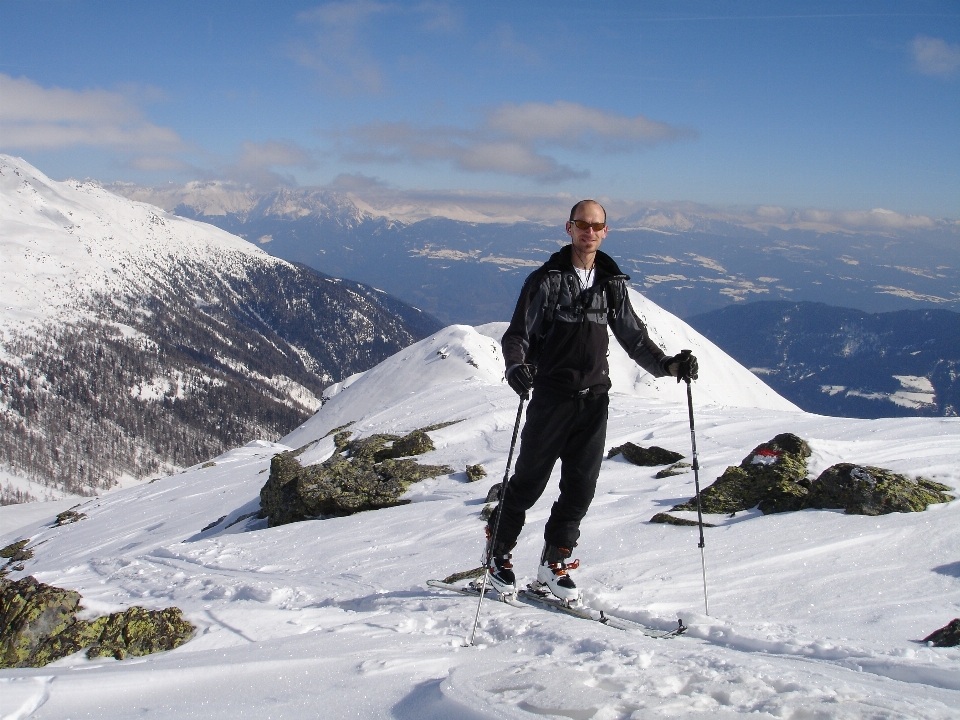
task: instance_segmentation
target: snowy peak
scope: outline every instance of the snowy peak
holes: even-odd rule
[[[280,262],[238,237],[212,227],[174,216],[156,207],[117,196],[92,182],[56,182],[20,159],[0,155],[0,250],[4,259],[0,275],[0,322],[5,325],[12,321],[37,321],[70,307],[76,309],[78,298],[88,298],[91,293],[134,296],[151,293],[151,286],[165,274],[175,273],[184,265],[213,265],[223,272],[237,273],[245,260],[268,265]]]
[[[499,341],[509,324],[501,322],[477,327],[458,325],[448,327],[399,352],[365,373],[355,375],[324,390],[322,411],[284,439],[285,443],[295,447],[320,438],[333,428],[354,421],[360,428],[380,417],[386,408],[404,407],[409,398],[457,397],[466,392],[499,393],[505,385],[503,357]],[[631,301],[638,314],[646,323],[653,339],[671,355],[690,348],[698,358],[701,376],[692,386],[697,406],[709,405],[761,409],[767,411],[799,412],[799,408],[779,395],[756,376],[687,324],[631,290]],[[613,393],[656,403],[674,404],[685,401],[685,390],[672,378],[655,378],[634,363],[611,334],[609,356]],[[438,422],[438,418],[423,415],[422,425]]]
[[[212,226],[174,216],[157,207],[118,196],[93,183],[55,182],[21,160],[0,156],[0,416],[0,464],[3,498],[40,497],[50,488],[80,496],[189,465],[250,439],[275,439],[299,425],[318,408],[323,387],[371,366],[437,329],[438,324],[422,312],[368,286],[328,277],[269,255],[242,239]]]

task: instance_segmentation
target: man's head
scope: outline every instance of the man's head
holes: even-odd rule
[[[566,224],[566,231],[571,238],[575,257],[581,263],[592,264],[593,259],[607,233],[606,216],[605,209],[596,201],[587,199],[576,203],[571,210],[570,219]]]

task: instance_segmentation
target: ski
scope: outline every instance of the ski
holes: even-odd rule
[[[476,598],[480,595],[479,588],[472,583],[462,586],[456,585],[438,580],[431,579],[427,581],[427,586],[435,588],[455,592],[464,595]],[[488,585],[486,595],[494,599],[516,607],[524,607],[526,606],[518,601],[515,596],[507,595],[502,595]]]
[[[649,627],[638,622],[619,616],[609,614],[602,610],[596,610],[585,605],[569,605],[562,600],[546,592],[541,592],[528,584],[527,588],[519,590],[518,595],[519,600],[587,620],[595,621],[610,627],[626,631],[636,630],[649,637],[657,639],[667,639],[676,637],[686,632],[687,628],[683,623],[682,619],[678,619],[678,627],[671,630],[661,630]]]
[[[562,612],[577,618],[598,622],[609,627],[625,631],[638,631],[649,637],[657,639],[666,639],[676,637],[684,633],[688,628],[678,619],[678,627],[672,630],[660,630],[648,627],[633,620],[593,609],[585,605],[573,606],[549,594],[544,594],[529,586],[519,590],[516,596],[501,595],[491,588],[488,589],[488,596],[515,607],[526,607],[544,610]],[[427,585],[433,588],[451,591],[474,598],[479,597],[479,590],[471,584],[461,586],[437,580],[428,580]]]

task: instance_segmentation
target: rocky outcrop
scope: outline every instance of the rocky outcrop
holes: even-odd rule
[[[930,504],[948,502],[954,498],[946,493],[950,487],[922,478],[914,479],[882,468],[848,463],[841,463],[832,466],[823,472],[811,485],[804,507],[830,509],[843,509],[847,514],[876,515],[898,512],[921,512]]]
[[[672,516],[666,513],[658,513],[650,519],[650,523],[656,523],[669,524],[679,526],[698,526],[699,522],[698,521]],[[715,527],[715,525],[708,523],[703,523],[704,527]]]
[[[401,497],[411,484],[424,479],[454,473],[453,469],[447,466],[422,465],[407,456],[421,454],[435,449],[426,431],[435,427],[416,430],[405,436],[378,434],[352,441],[350,431],[338,432],[334,438],[336,450],[331,458],[320,464],[303,467],[296,458],[296,452],[284,452],[273,457],[268,481],[261,490],[261,508],[271,527],[314,517],[349,515],[358,512],[394,506],[405,503]]]
[[[669,477],[686,473],[691,466],[691,464],[683,462],[677,462],[657,472],[654,477],[657,479],[662,479]]]
[[[180,610],[174,607],[156,611],[135,607],[90,621],[76,619],[76,613],[81,609],[79,593],[38,582],[35,578],[29,576],[16,581],[0,579],[0,668],[40,667],[86,648],[88,658],[110,656],[120,659],[172,649],[186,642],[194,633],[195,627],[183,618]]]
[[[922,640],[936,647],[953,647],[960,646],[960,618],[956,618],[947,625],[935,631]]]
[[[468,482],[474,482],[478,481],[487,475],[486,471],[480,463],[475,465],[470,465],[466,466],[466,474]]]
[[[632,463],[639,466],[649,466],[668,465],[683,459],[682,454],[656,446],[645,448],[629,442],[613,448],[608,453],[607,458],[609,459],[619,454]]]
[[[33,557],[33,550],[25,547],[31,540],[28,538],[13,543],[0,549],[0,558],[6,559],[6,563],[0,568],[0,578],[4,577],[12,571],[21,571],[23,568],[23,562]]]
[[[812,482],[807,476],[806,459],[811,453],[807,443],[795,435],[784,433],[757,447],[737,467],[731,466],[711,485],[701,492],[702,511],[709,514],[732,513],[757,507],[765,514],[812,508],[819,509],[843,509],[848,514],[875,515],[897,512],[917,512],[925,510],[928,504],[947,502],[953,499],[947,486],[922,478],[915,479],[878,467],[845,463],[833,465]],[[697,506],[694,498],[671,509],[677,511],[695,511]]]
[[[765,514],[801,509],[808,492],[807,468],[806,459],[812,454],[807,443],[792,433],[783,433],[758,446],[737,466],[731,466],[711,485],[701,492],[701,504],[703,513],[731,513],[758,507]],[[695,498],[674,507],[675,511],[697,510]]]

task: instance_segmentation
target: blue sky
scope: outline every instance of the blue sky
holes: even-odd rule
[[[253,183],[333,186],[610,197],[633,201],[692,201],[714,205],[865,210],[880,207],[903,213],[960,219],[960,6],[956,1],[864,2],[463,2],[120,2],[81,0],[0,1],[0,151],[22,156],[50,175],[152,184],[214,178]]]

